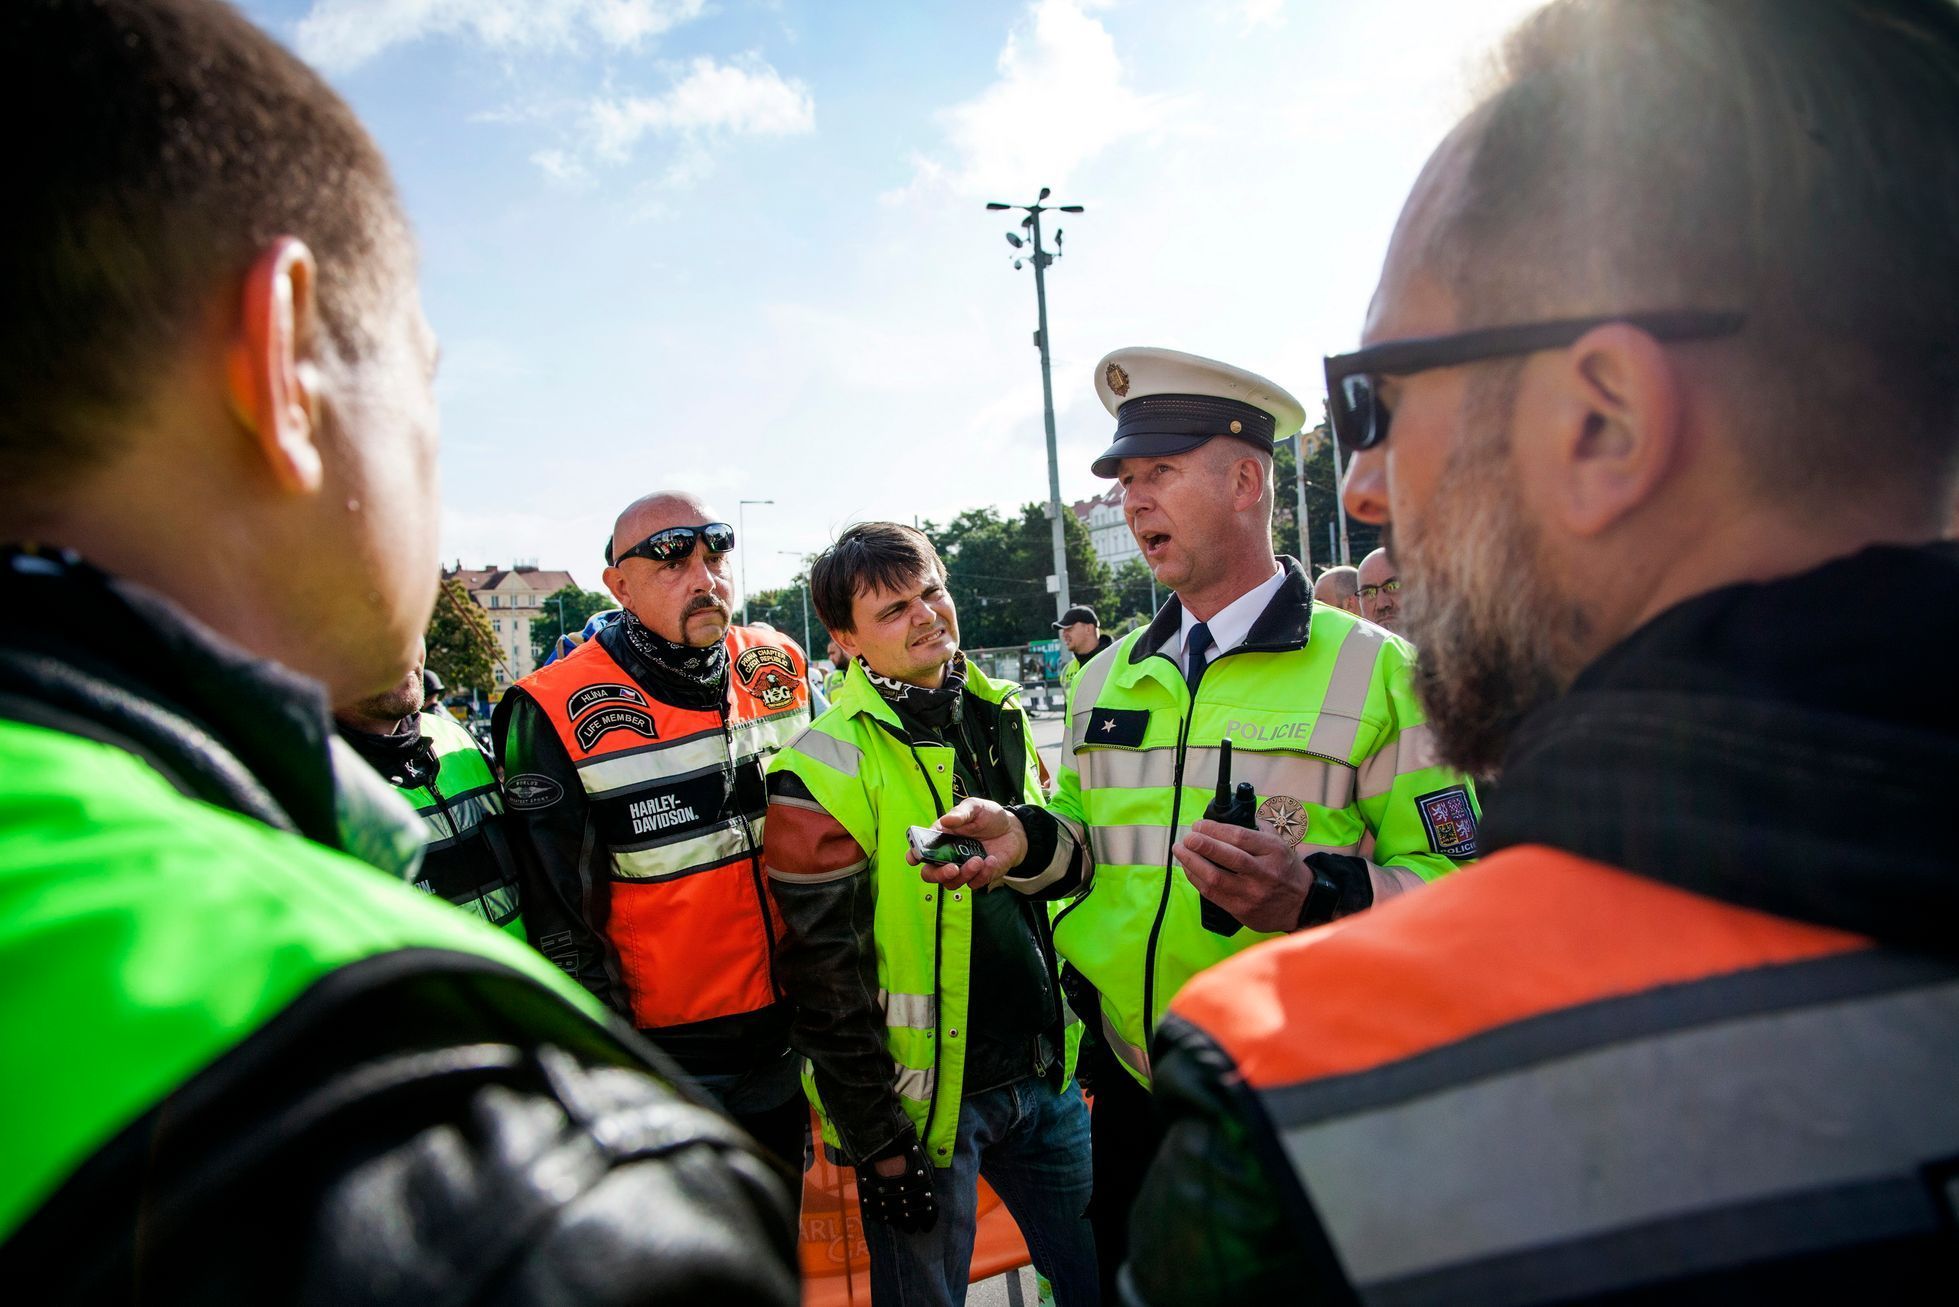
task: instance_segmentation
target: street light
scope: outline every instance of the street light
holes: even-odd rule
[[[1044,274],[1047,267],[1060,255],[1063,233],[1058,227],[1055,232],[1055,251],[1051,254],[1042,246],[1040,214],[1051,209],[1063,213],[1083,213],[1082,205],[1047,206],[1043,203],[1052,191],[1043,186],[1033,204],[1016,206],[1000,202],[985,203],[988,211],[1002,211],[1018,208],[1028,215],[1020,225],[1028,234],[1026,240],[1012,231],[1005,234],[1008,242],[1017,252],[1031,243],[1031,253],[1013,260],[1015,270],[1025,262],[1033,263],[1037,296],[1038,327],[1033,340],[1040,353],[1049,480],[1049,505],[1056,590],[1056,613],[1059,618],[1071,605],[1070,588],[1065,549],[1065,531],[1060,493]]]
[[[762,505],[773,505],[773,499],[743,499],[738,502],[738,544],[746,539],[745,524],[745,507],[751,504]],[[741,579],[743,594],[741,613],[741,624],[747,626],[749,617],[749,597],[746,579],[746,553],[745,548],[742,554]]]
[[[804,636],[803,647],[806,658],[813,659],[809,613],[809,582],[806,569],[802,585],[799,588],[802,600]],[[778,549],[777,553],[800,558],[807,562],[809,555],[799,551]]]

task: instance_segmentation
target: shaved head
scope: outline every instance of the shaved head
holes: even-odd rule
[[[613,559],[656,532],[675,526],[698,526],[714,519],[704,500],[688,492],[674,491],[658,491],[640,497],[623,509],[615,520],[611,541]]]
[[[702,499],[687,492],[663,491],[645,495],[629,504],[616,518],[611,541],[611,558],[617,561],[605,570],[603,581],[619,603],[652,632],[673,643],[702,648],[720,642],[732,620],[734,597],[729,564],[732,552],[715,554],[698,537],[686,555],[664,561],[624,555],[651,535],[677,527],[699,527],[717,520]]]

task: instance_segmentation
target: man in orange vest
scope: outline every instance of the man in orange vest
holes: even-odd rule
[[[799,1167],[807,1119],[796,1064],[788,1046],[789,1012],[777,989],[774,955],[781,928],[763,884],[764,765],[810,721],[806,656],[789,638],[771,630],[731,625],[733,530],[689,494],[652,494],[621,512],[606,551],[604,581],[625,614],[565,656],[518,682],[498,705],[492,728],[504,770],[505,809],[520,870],[527,931],[532,944],[650,1037],[779,1159]]]
[[[1949,668],[1959,637],[1959,546],[1940,542],[1959,466],[1959,7],[1908,0],[1560,0],[1511,36],[1497,86],[1431,157],[1394,234],[1359,353],[1327,361],[1333,432],[1354,455],[1347,510],[1390,529],[1431,728],[1446,761],[1501,778],[1478,867],[1363,915],[1245,952],[1190,982],[1159,1031],[1152,1062],[1167,1133],[1135,1213],[1126,1291],[1140,1303],[1952,1300],[1959,1284],[1959,870],[1949,833],[1959,766],[1959,707]]]

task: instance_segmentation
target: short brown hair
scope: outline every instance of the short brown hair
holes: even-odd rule
[[[226,4],[211,0],[12,0],[0,8],[0,82],[17,108],[8,172],[12,237],[0,244],[0,482],[20,494],[113,452],[114,425],[150,393],[157,364],[183,345],[211,307],[211,297],[281,234],[303,239],[319,258],[317,303],[327,338],[350,357],[365,351],[362,317],[394,270],[383,256],[404,245],[406,229],[384,160],[350,109],[318,75]]]
[[[1640,309],[1737,309],[1748,316],[1741,335],[1720,356],[1745,404],[1739,440],[1761,488],[1811,503],[1913,481],[1940,490],[1959,470],[1959,10],[1948,0],[1556,0],[1518,26],[1501,51],[1496,84],[1461,131],[1467,160],[1458,202],[1439,227],[1436,253],[1462,305],[1465,325]]]
[[[853,525],[815,559],[810,571],[811,596],[823,625],[830,631],[854,631],[853,605],[856,595],[873,588],[897,589],[924,575],[944,577],[944,566],[932,542],[918,529],[895,522],[870,522]]]

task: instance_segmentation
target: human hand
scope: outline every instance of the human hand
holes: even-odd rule
[[[939,1208],[932,1190],[930,1168],[920,1144],[914,1141],[904,1152],[857,1167],[859,1199],[865,1219],[878,1221],[902,1232],[919,1233],[930,1231],[936,1223]]]
[[[1294,930],[1313,878],[1295,846],[1263,830],[1252,830],[1211,820],[1199,820],[1171,851],[1198,892],[1255,931],[1273,933]]]
[[[921,876],[926,882],[955,887],[975,885],[981,888],[990,887],[1025,859],[1028,841],[1020,822],[1011,810],[985,799],[971,798],[963,800],[936,822],[934,829],[978,840],[985,850],[985,856],[968,859],[962,864],[938,864],[922,861],[914,851],[907,849],[907,862],[921,866]]]

